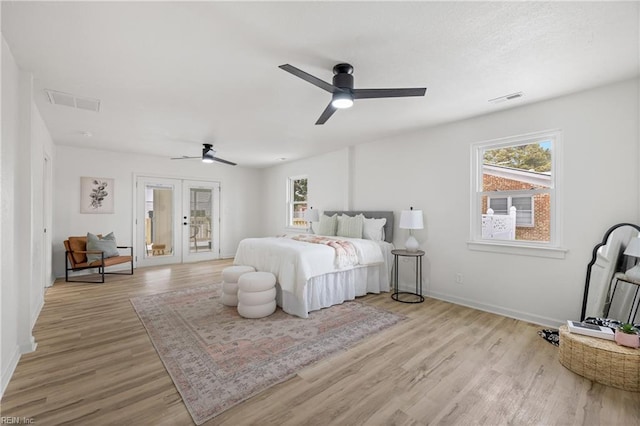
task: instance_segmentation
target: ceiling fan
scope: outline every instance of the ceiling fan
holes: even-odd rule
[[[278,67],[328,92],[332,93],[332,100],[323,112],[315,124],[320,125],[324,124],[332,115],[337,109],[350,108],[353,104],[354,99],[398,97],[425,96],[426,88],[407,88],[373,89],[354,89],[353,66],[347,63],[341,63],[333,66],[333,84],[328,83],[293,66],[287,63]]]
[[[188,156],[174,157],[170,159],[172,160],[193,159],[197,158],[201,158],[203,163],[212,163],[215,161],[234,166],[238,164],[215,156],[216,152],[213,148],[212,144],[204,143],[203,145],[202,156],[194,157]]]

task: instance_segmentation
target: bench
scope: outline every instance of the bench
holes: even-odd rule
[[[116,246],[120,250],[128,249],[129,255],[121,255],[105,258],[105,252],[97,250],[87,251],[87,236],[73,236],[64,241],[65,250],[65,282],[88,282],[105,283],[105,274],[114,274],[133,275],[133,246]],[[100,275],[100,281],[93,280],[89,281],[80,279],[72,280],[69,279],[69,271],[77,271],[97,268]],[[105,268],[116,265],[130,263],[130,272],[106,272]],[[100,254],[100,259],[88,263],[87,254]]]

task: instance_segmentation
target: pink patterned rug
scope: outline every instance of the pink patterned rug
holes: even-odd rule
[[[273,385],[293,377],[297,371],[319,360],[348,348],[360,340],[383,330],[405,319],[400,315],[358,302],[348,302],[314,312],[306,319],[288,315],[278,308],[273,315],[260,319],[246,319],[238,316],[236,308],[224,306],[220,301],[221,283],[207,286],[148,296],[132,298],[132,303],[160,357],[173,380],[196,424],[201,424],[231,407],[257,394]]]

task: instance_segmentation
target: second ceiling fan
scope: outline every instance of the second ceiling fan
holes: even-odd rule
[[[323,112],[315,124],[320,125],[324,124],[333,114],[337,109],[348,108],[352,106],[355,99],[399,97],[405,97],[424,96],[427,88],[395,88],[373,89],[354,89],[353,66],[346,63],[341,63],[333,66],[333,84],[328,83],[289,64],[278,66],[282,69],[328,92],[332,93],[332,100]]]
[[[238,165],[233,162],[226,160],[216,156],[216,151],[211,144],[203,143],[202,156],[198,156],[196,157],[192,156],[188,156],[174,157],[170,159],[172,160],[193,159],[197,158],[202,160],[202,162],[207,163],[213,163],[214,161],[234,166]]]

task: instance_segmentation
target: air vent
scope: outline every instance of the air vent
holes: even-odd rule
[[[47,95],[50,102],[55,105],[60,105],[75,108],[98,112],[100,107],[100,100],[91,98],[81,97],[66,93],[45,89]]]
[[[512,100],[519,98],[523,96],[523,92],[517,92],[512,94],[511,94],[492,99],[491,98],[488,102],[496,104],[499,103]]]

